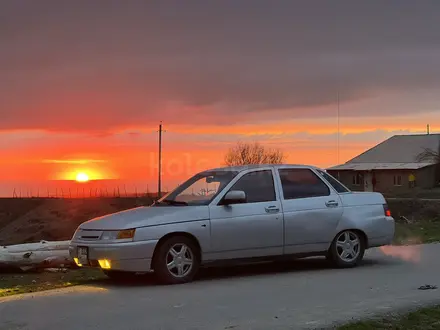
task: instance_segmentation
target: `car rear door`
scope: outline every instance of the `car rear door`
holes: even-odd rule
[[[317,252],[326,250],[334,237],[336,229],[343,213],[343,209],[339,195],[311,169],[306,167],[287,167],[278,169],[278,177],[281,188],[281,201],[284,212],[285,240],[284,254],[298,253]]]
[[[275,170],[270,167],[245,172],[241,175],[215,199],[210,207],[211,237],[211,251],[205,256],[209,259],[220,259],[243,258],[274,255],[281,255],[283,251],[283,219],[279,191],[275,178]],[[243,190],[247,197],[247,203],[228,205],[219,205],[223,196],[230,190]]]

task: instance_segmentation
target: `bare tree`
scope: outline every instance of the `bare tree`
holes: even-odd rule
[[[435,178],[436,184],[439,183],[440,179],[440,139],[437,151],[430,148],[425,148],[423,152],[422,152],[418,155],[416,160],[419,162],[429,162],[435,164],[436,172]]]
[[[238,142],[235,146],[230,148],[226,154],[224,160],[225,165],[228,166],[249,165],[254,164],[279,164],[284,162],[286,158],[284,154],[281,150],[276,148],[270,149],[265,147],[257,142],[253,143],[246,143]]]
[[[417,161],[420,162],[429,162],[436,163],[436,164],[440,163],[440,145],[439,148],[437,151],[429,148],[425,148],[423,152],[420,153],[417,157]]]

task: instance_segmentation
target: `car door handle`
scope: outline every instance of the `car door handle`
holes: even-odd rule
[[[333,200],[329,201],[325,203],[327,207],[336,207],[338,206],[338,202]]]
[[[265,207],[265,211],[268,213],[274,213],[279,212],[280,208],[279,210],[279,207],[275,206],[267,206],[269,207]]]

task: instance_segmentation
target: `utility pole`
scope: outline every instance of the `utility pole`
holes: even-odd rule
[[[158,155],[159,153],[158,166],[158,198],[160,198],[162,197],[161,180],[162,160],[162,133],[165,132],[162,128],[162,122],[161,120],[159,127],[159,132],[158,130],[159,136],[159,150]]]
[[[430,132],[430,127],[428,123],[427,125],[427,133],[429,136]]]
[[[340,99],[339,92],[338,90],[337,97],[337,163],[339,166],[340,162]],[[340,180],[340,174],[338,170],[337,179]]]
[[[339,92],[338,90],[337,97],[337,162],[339,166],[340,158],[340,99]]]

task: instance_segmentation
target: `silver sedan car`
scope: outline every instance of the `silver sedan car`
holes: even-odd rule
[[[71,240],[70,254],[78,266],[101,268],[110,278],[121,278],[134,273],[154,272],[161,281],[171,284],[185,283],[192,280],[200,267],[218,262],[246,262],[315,256],[325,256],[338,267],[353,267],[360,263],[366,249],[391,243],[394,236],[395,224],[384,198],[380,193],[364,192],[352,192],[332,176],[317,167],[298,165],[254,165],[221,168],[204,171],[195,175],[149,207],[139,207],[93,219],[80,225]]]

